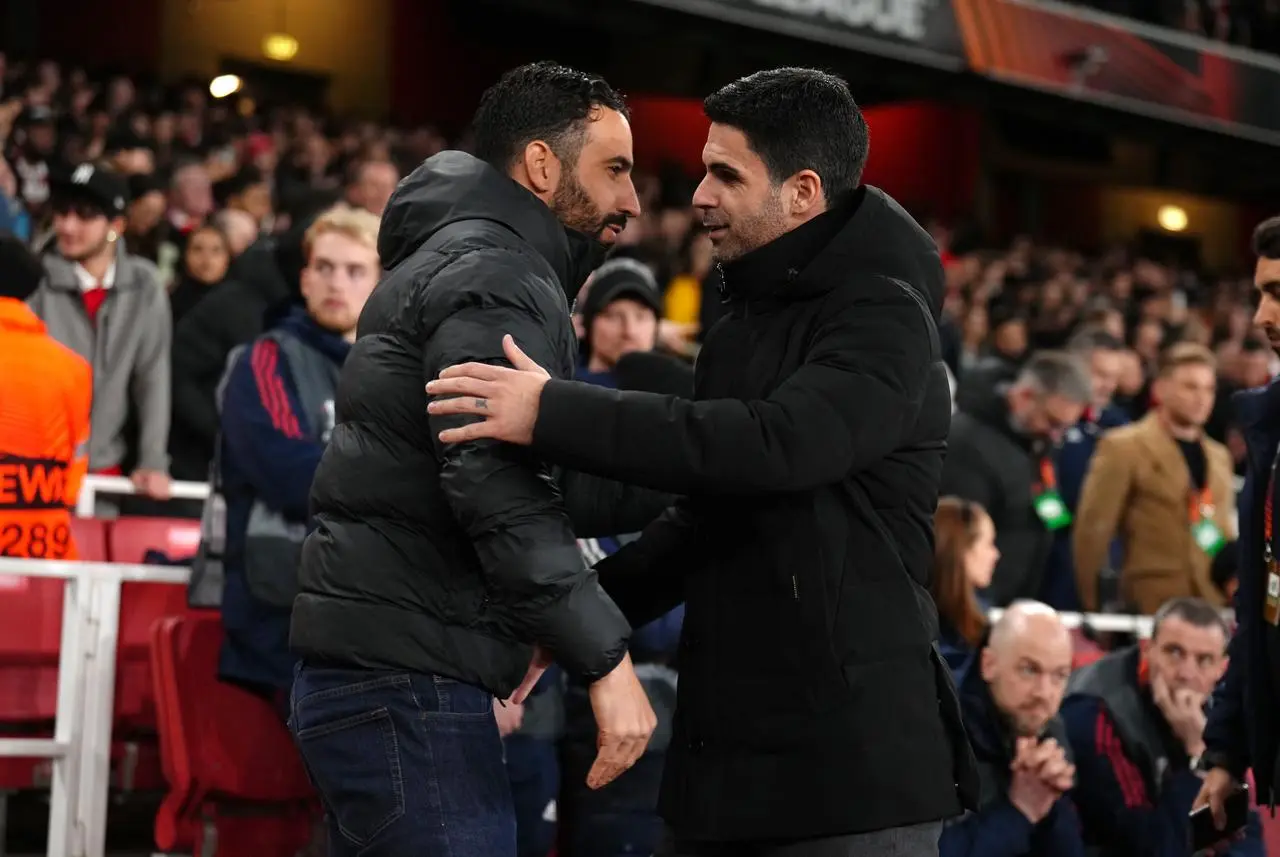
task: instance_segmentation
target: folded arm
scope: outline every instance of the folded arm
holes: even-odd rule
[[[750,400],[723,399],[699,401],[639,392],[621,392],[570,381],[549,381],[543,390],[533,440],[534,448],[556,462],[572,468],[679,494],[801,491],[840,480],[851,471],[874,464],[900,446],[918,416],[936,349],[932,321],[903,285],[884,280],[880,295],[831,307],[813,335],[804,364],[765,398]]]

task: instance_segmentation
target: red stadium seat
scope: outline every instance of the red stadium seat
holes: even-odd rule
[[[56,579],[5,576],[0,578],[0,733],[27,736],[51,735],[57,702],[58,662],[61,644],[64,581]],[[49,764],[44,760],[0,758],[0,790],[27,789],[47,784]],[[72,519],[72,529],[82,560],[102,561],[107,559],[106,522],[92,519]]]
[[[217,615],[191,614],[159,620],[152,629],[152,661],[159,715],[162,764],[170,789],[156,817],[155,838],[159,849],[167,851],[192,847],[200,837],[201,819],[214,817],[221,828],[250,844],[245,850],[219,848],[219,857],[236,857],[239,853],[289,857],[306,844],[315,812],[315,797],[287,729],[266,701],[216,679],[217,663],[223,632]],[[246,828],[261,830],[259,834],[246,833]]]

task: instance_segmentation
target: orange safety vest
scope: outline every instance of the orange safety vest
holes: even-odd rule
[[[58,559],[78,558],[70,528],[71,517],[87,467],[92,395],[92,370],[88,362],[50,337],[44,325],[24,303],[10,298],[0,298],[0,556]]]

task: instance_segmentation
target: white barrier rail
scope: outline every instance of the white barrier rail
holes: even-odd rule
[[[0,738],[0,757],[52,759],[51,803],[47,857],[104,857],[110,778],[110,762],[121,589],[123,582],[187,584],[190,568],[72,561],[0,558],[0,574],[65,580],[64,601],[58,668],[58,685],[54,735],[52,739]]]
[[[132,495],[137,493],[133,484],[127,477],[117,476],[87,475],[84,480],[77,502],[76,517],[94,517],[97,500],[100,495]],[[180,499],[205,500],[209,494],[209,484],[202,482],[192,482],[176,481],[171,483],[171,499]]]

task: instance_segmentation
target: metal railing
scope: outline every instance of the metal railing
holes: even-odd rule
[[[88,475],[84,479],[78,499],[75,513],[77,517],[95,517],[95,508],[100,495],[132,495],[137,493],[131,481],[127,477],[114,476]],[[208,498],[209,488],[208,483],[175,481],[171,485],[171,499],[183,499],[202,500]]]

